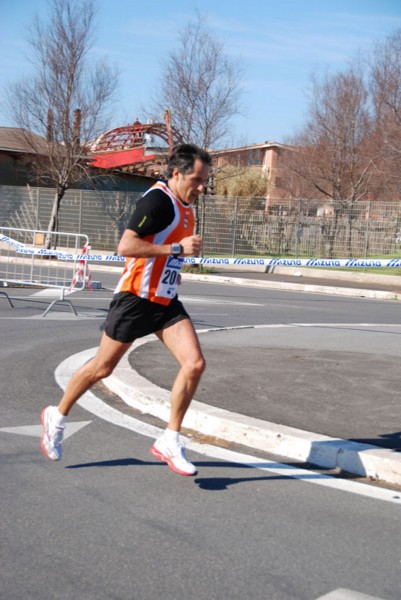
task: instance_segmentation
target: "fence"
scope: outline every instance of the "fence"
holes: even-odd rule
[[[57,229],[61,231],[70,231],[88,236],[91,242],[92,247],[98,250],[115,250],[133,207],[142,194],[133,192],[110,192],[86,190],[77,190],[69,189],[61,201]],[[49,188],[42,188],[7,186],[0,186],[0,225],[19,228],[47,230],[49,222],[56,190]]]
[[[65,293],[74,289],[83,289],[90,279],[87,261],[89,249],[89,241],[86,235],[62,232],[49,233],[44,230],[0,227],[0,279],[3,283],[44,288],[53,288],[57,293],[59,299],[53,300],[42,316],[47,314],[55,304],[66,304],[76,316],[76,311],[70,300],[65,300]],[[1,295],[6,297],[11,306],[14,306],[7,293],[2,290]]]
[[[238,198],[214,196],[204,196],[199,199],[196,209],[198,230],[204,238],[203,251],[205,255],[235,257],[279,256],[333,258],[358,258],[399,256],[401,252],[401,203],[387,201],[357,202],[351,205],[344,203],[324,203],[320,201],[300,200],[283,201],[282,208],[273,214],[265,213],[265,198]],[[68,190],[61,203],[58,229],[87,234],[94,249],[114,252],[131,212],[141,193],[79,190]],[[55,192],[51,189],[7,186],[0,186],[0,223],[5,226],[32,229],[47,229]]]
[[[326,205],[313,201],[292,201],[292,205],[286,204],[278,214],[269,214],[264,211],[265,199],[230,198],[214,196],[207,196],[200,199],[198,209],[198,226],[204,240],[204,251],[213,255],[232,256],[278,256],[334,258],[339,257],[379,257],[396,256],[401,254],[401,203],[393,202],[359,202],[348,208],[342,203]]]

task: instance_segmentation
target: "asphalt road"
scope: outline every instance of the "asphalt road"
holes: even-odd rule
[[[153,435],[162,424],[128,412],[113,398],[108,399],[111,407],[138,422],[136,429],[109,423],[94,412],[75,406],[70,419],[71,436],[65,441],[65,455],[61,463],[49,463],[40,452],[37,426],[42,406],[57,401],[61,393],[53,374],[63,361],[83,350],[97,346],[100,326],[111,296],[107,291],[78,294],[73,298],[80,317],[76,318],[66,309],[54,311],[43,318],[44,300],[26,301],[27,290],[17,290],[14,310],[0,300],[2,408],[0,431],[1,460],[2,518],[0,526],[2,562],[2,598],[150,600],[161,596],[167,600],[245,599],[314,600],[342,587],[385,600],[401,598],[401,558],[399,550],[400,525],[399,504],[375,497],[372,486],[328,478],[318,472],[297,470],[297,465],[280,465],[268,456],[249,457],[241,447],[234,453],[222,454],[207,447],[190,455],[200,470],[196,478],[180,478],[148,454]],[[198,328],[225,327],[252,324],[313,323],[377,323],[385,325],[395,324],[400,306],[385,302],[343,299],[267,290],[259,291],[203,284],[183,284],[182,291]],[[356,598],[349,590],[344,598]],[[107,394],[98,393],[107,403]]]
[[[208,368],[195,396],[200,402],[252,417],[333,437],[352,440],[401,451],[401,405],[399,401],[401,346],[400,303],[304,294],[291,294],[264,289],[252,289],[191,283],[192,295],[186,295],[184,285],[182,298],[199,330],[207,331],[200,337]],[[159,342],[151,342],[131,352],[130,363],[139,373],[160,387],[170,389],[175,375],[174,360]]]

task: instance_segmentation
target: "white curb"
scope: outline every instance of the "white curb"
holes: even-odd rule
[[[206,435],[290,459],[311,463],[321,467],[332,469],[338,468],[356,475],[401,485],[401,454],[374,446],[330,437],[268,422],[204,404],[194,400],[185,417],[185,427]],[[167,422],[169,417],[169,392],[153,384],[138,374],[131,366],[127,356],[124,356],[110,377],[103,380],[104,384],[128,405],[143,413],[149,414]],[[134,348],[155,339],[154,335],[135,342]]]
[[[354,288],[297,283],[260,280],[226,276],[193,274],[182,273],[183,281],[204,281],[210,283],[241,285],[251,287],[263,288],[326,294],[354,297],[362,297],[374,299],[401,301],[401,293],[381,290]]]

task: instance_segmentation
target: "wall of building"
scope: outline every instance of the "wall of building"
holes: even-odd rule
[[[25,185],[30,182],[26,167],[18,158],[18,155],[9,154],[0,152],[0,185],[16,185],[18,186]]]
[[[111,191],[134,192],[142,193],[151,187],[155,180],[149,177],[124,173],[112,174],[106,174],[104,170],[94,169],[94,179],[83,182],[79,185],[72,186],[73,189],[89,189],[93,190],[94,186],[101,191]],[[30,175],[29,168],[20,155],[7,152],[8,151],[0,151],[0,185],[7,186],[25,186],[28,184],[32,186],[36,185],[34,177]],[[41,187],[52,187],[51,185]]]

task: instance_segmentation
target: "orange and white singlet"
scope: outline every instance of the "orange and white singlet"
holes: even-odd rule
[[[193,207],[184,203],[176,197],[164,182],[159,181],[148,190],[139,202],[128,224],[128,228],[136,231],[141,238],[153,244],[165,244],[178,243],[183,238],[193,234],[195,222]],[[126,258],[125,267],[114,293],[129,292],[135,295],[163,305],[168,305],[176,295],[180,271],[183,263],[183,258],[170,256],[149,258]]]

